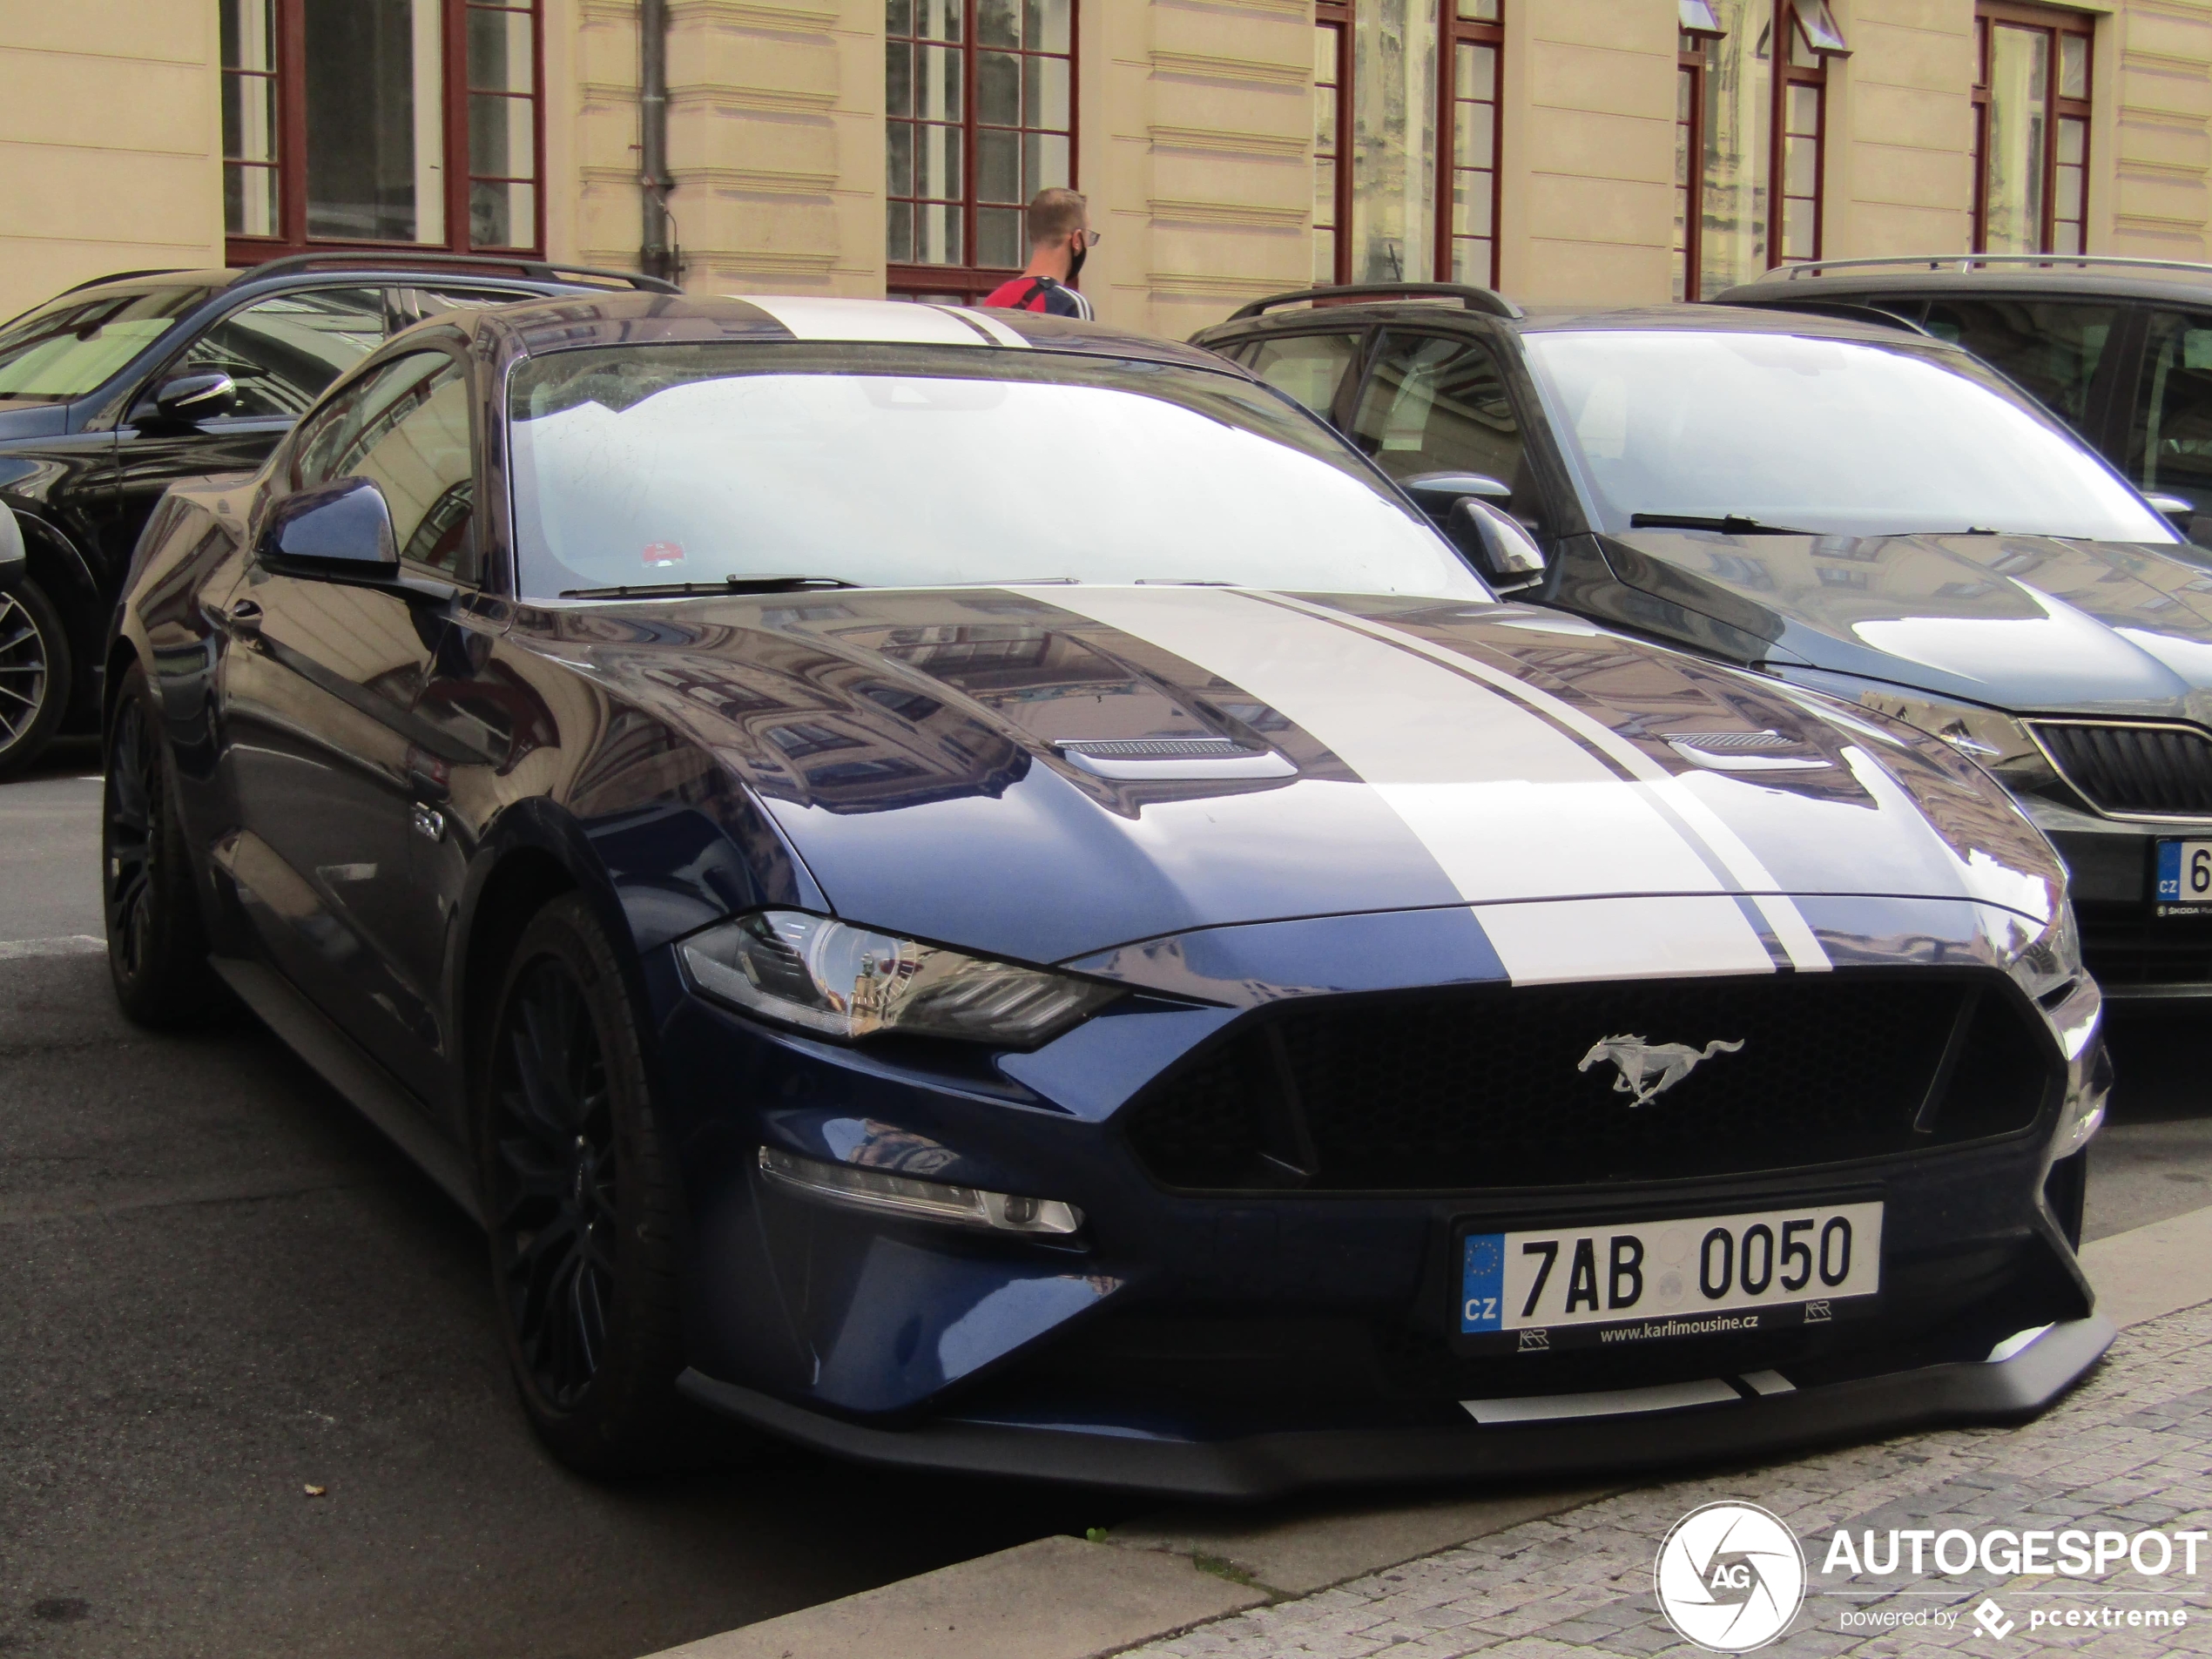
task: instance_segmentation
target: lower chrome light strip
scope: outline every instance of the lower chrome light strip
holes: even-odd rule
[[[934,1182],[879,1169],[816,1160],[763,1145],[759,1153],[759,1169],[769,1180],[823,1200],[875,1211],[1020,1234],[1069,1236],[1080,1231],[1084,1217],[1079,1209],[1061,1201],[1021,1197]]]
[[[1720,1378],[1628,1389],[1543,1396],[1463,1400],[1460,1404],[1477,1422],[1487,1425],[1532,1422],[1619,1414],[1660,1412],[1709,1404],[1737,1404],[1743,1396]]]

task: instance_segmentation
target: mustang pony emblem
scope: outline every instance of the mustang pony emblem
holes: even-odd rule
[[[1595,1043],[1578,1064],[1578,1071],[1585,1072],[1600,1061],[1609,1061],[1619,1071],[1612,1084],[1614,1091],[1632,1095],[1631,1107],[1642,1106],[1683,1079],[1698,1064],[1717,1054],[1738,1051],[1743,1042],[1715,1040],[1701,1051],[1683,1043],[1649,1044],[1640,1035],[1608,1035]]]

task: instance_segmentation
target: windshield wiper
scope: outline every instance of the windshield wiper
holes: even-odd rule
[[[1701,529],[1732,535],[1813,535],[1817,532],[1766,523],[1756,519],[1734,514],[1715,516],[1637,512],[1630,515],[1630,529],[1654,528]]]
[[[583,599],[775,593],[815,589],[852,589],[860,584],[828,576],[786,575],[740,576],[732,575],[718,582],[690,582],[598,587],[562,590],[559,597],[570,599]]]

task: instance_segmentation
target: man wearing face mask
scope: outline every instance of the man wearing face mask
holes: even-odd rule
[[[1091,320],[1096,316],[1089,300],[1071,285],[1100,234],[1089,227],[1086,198],[1070,189],[1054,187],[1040,191],[1028,204],[1024,216],[1031,246],[1029,260],[1020,275],[1001,285],[981,302],[988,307],[1023,309]]]

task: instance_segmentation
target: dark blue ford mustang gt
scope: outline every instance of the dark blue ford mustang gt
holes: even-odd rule
[[[1209,1494],[1605,1467],[2040,1408],[2092,1363],[2108,1339],[2074,1256],[2085,1153],[2106,1095],[2098,1021],[2052,851],[1987,777],[1939,741],[1811,693],[1494,597],[1542,556],[1521,527],[1471,499],[1445,532],[1323,426],[1238,369],[1195,351],[1049,317],[861,301],[639,297],[561,300],[435,321],[398,337],[328,392],[260,474],[173,491],[143,538],[108,667],[105,876],[114,984],[134,1018],[187,1022],[226,984],[482,1218],[520,1397],[559,1455],[601,1472],[665,1458],[698,1409],[853,1457]]]

